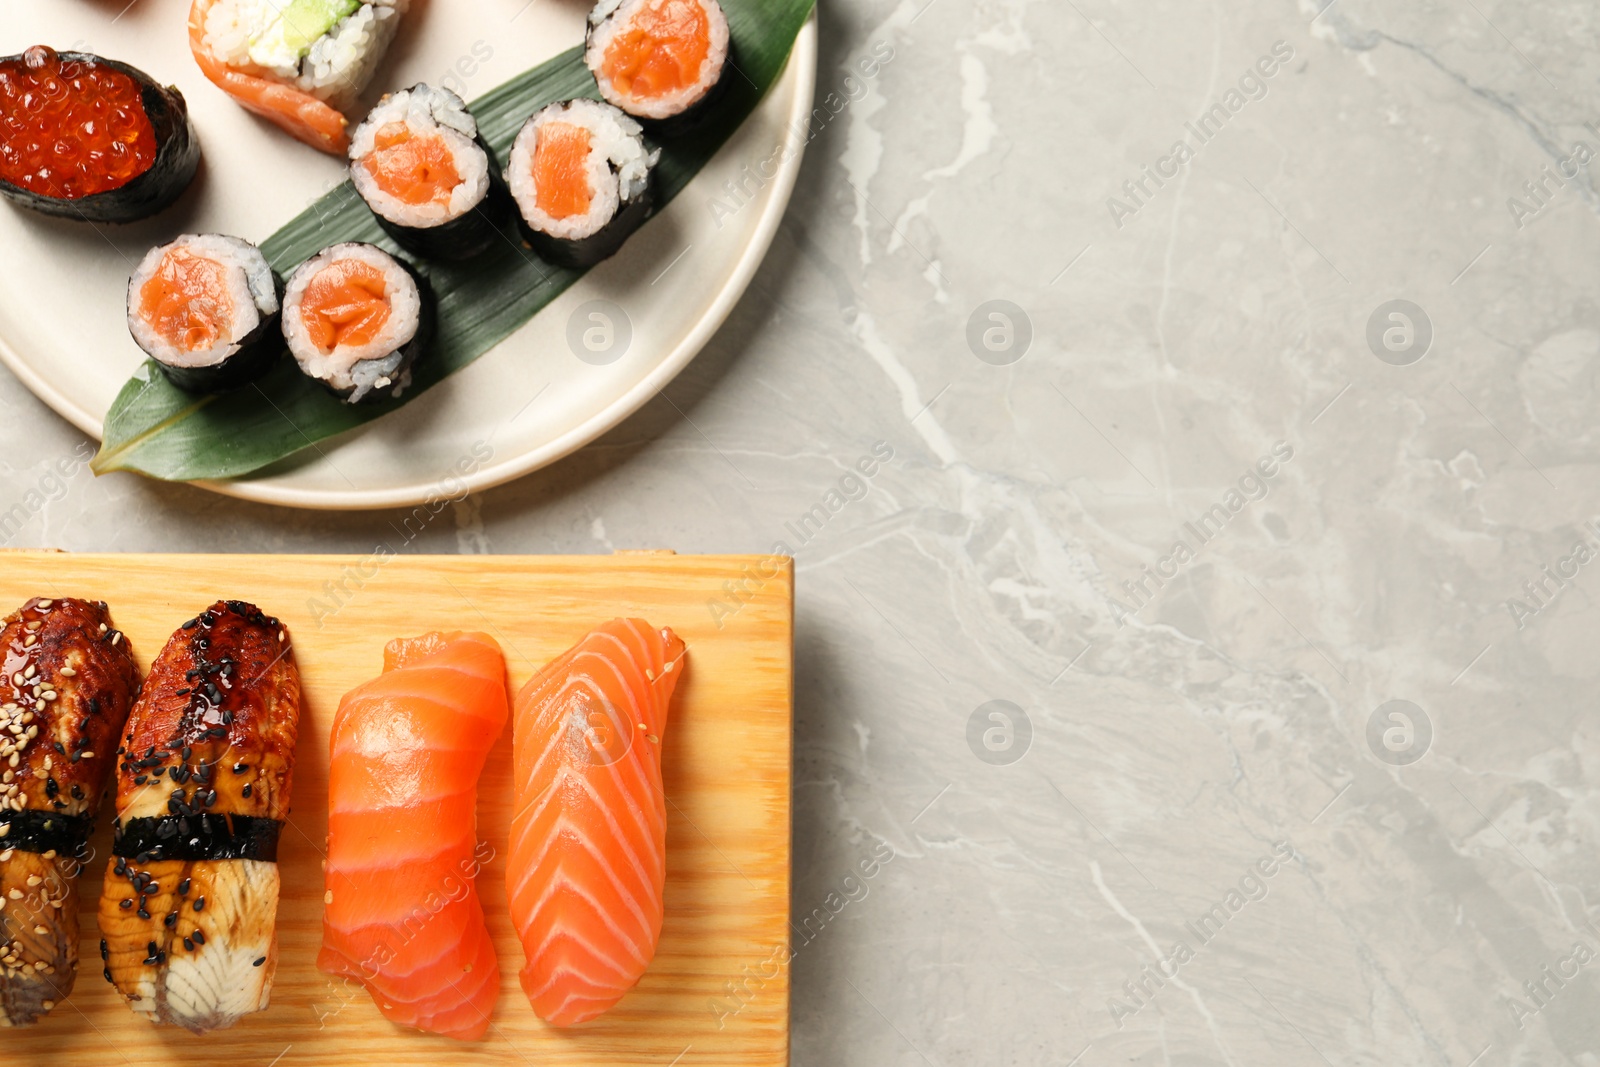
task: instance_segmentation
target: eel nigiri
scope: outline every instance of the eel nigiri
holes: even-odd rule
[[[510,909],[527,957],[519,979],[533,1007],[544,1020],[559,1026],[577,1025],[608,1011],[638,982],[654,956],[663,920],[666,812],[661,770],[661,747],[671,695],[683,668],[684,644],[672,631],[635,619],[616,619],[599,627],[533,677],[517,696],[513,720],[515,804],[507,875]]]
[[[383,674],[344,696],[334,722],[330,747],[329,816],[323,946],[317,962],[321,971],[362,981],[383,1015],[396,1023],[464,1040],[483,1037],[500,987],[498,964],[473,880],[478,870],[475,824],[477,783],[489,751],[499,742],[510,709],[506,668],[499,644],[482,633],[429,634],[388,644]]]
[[[117,773],[117,824],[99,912],[107,977],[139,1015],[198,1033],[230,1026],[243,1016],[267,1007],[277,959],[275,924],[280,882],[276,860],[279,836],[288,813],[300,706],[300,680],[289,635],[281,623],[242,601],[219,601],[176,632],[156,659],[129,719]]]
[[[87,839],[114,760],[113,751],[139,687],[139,672],[125,636],[113,628],[106,604],[81,600],[34,598],[6,619],[0,634],[0,739],[0,883],[0,1026],[31,1025],[72,992],[78,960],[78,907],[76,877],[87,852]]]

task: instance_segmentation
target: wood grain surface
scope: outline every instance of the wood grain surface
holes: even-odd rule
[[[95,856],[80,879],[81,967],[73,996],[33,1029],[0,1031],[0,1063],[114,1066],[120,1064],[355,1065],[518,1064],[776,1067],[787,1063],[793,578],[788,559],[658,554],[570,557],[143,556],[0,552],[0,616],[34,595],[106,600],[144,670],[175,628],[219,597],[249,600],[287,623],[306,687],[292,808],[279,848],[284,890],[278,917],[280,960],[270,1008],[229,1029],[200,1037],[151,1025],[135,1017],[100,975],[96,907],[110,845],[109,798],[91,842]],[[544,1025],[531,1010],[516,980],[523,956],[506,908],[505,866],[512,797],[510,731],[494,750],[480,784],[478,836],[493,854],[477,882],[498,951],[503,984],[489,1036],[472,1045],[401,1029],[382,1019],[362,987],[326,977],[314,967],[321,934],[329,729],[341,695],[381,671],[383,646],[389,639],[433,630],[478,629],[494,635],[504,647],[514,688],[598,622],[619,615],[673,628],[689,645],[688,669],[676,693],[663,752],[668,816],[666,918],[658,954],[641,983],[609,1015],[567,1032]]]

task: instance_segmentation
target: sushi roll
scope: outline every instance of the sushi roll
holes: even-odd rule
[[[669,134],[683,132],[705,117],[725,84],[730,45],[728,21],[717,0],[600,0],[589,16],[584,57],[604,99],[649,124],[654,132]]]
[[[367,85],[396,32],[409,0],[193,0],[188,23],[190,50],[205,76],[248,110],[276,124],[296,138],[328,153],[342,156],[348,148],[347,121],[341,112],[353,106]]]
[[[374,245],[350,241],[328,247],[298,267],[287,281],[281,327],[288,347],[303,373],[316,380],[348,403],[399,397],[411,383],[411,367],[430,339],[433,311],[430,293],[421,279],[410,268]]]
[[[5,620],[0,636],[7,673],[0,685],[0,831],[0,1027],[31,1025],[67,998],[74,986],[78,963],[79,917],[77,877],[88,855],[88,840],[100,802],[116,760],[113,754],[141,680],[127,639],[113,627],[105,603],[63,598],[33,598]]]
[[[613,106],[584,98],[549,105],[533,115],[523,126],[512,147],[506,181],[518,210],[524,234],[539,256],[562,267],[585,268],[611,256],[648,217],[651,209],[650,175],[661,151],[646,148],[640,125]]]
[[[480,137],[476,121],[458,95],[450,91],[422,84],[385,96],[352,135],[350,171],[353,187],[374,213],[383,229],[406,250],[421,257],[456,260],[471,258],[487,249],[497,238],[496,216],[503,214],[504,195],[491,153]]]
[[[268,1005],[277,963],[276,913],[281,888],[276,849],[290,805],[301,698],[300,678],[289,633],[281,623],[245,601],[218,601],[175,632],[157,657],[132,709],[117,754],[116,821],[98,914],[105,976],[139,1016],[199,1033],[224,1028]]]
[[[86,53],[58,53],[46,46],[36,46],[19,55],[0,58],[0,131],[0,194],[18,204],[46,214],[95,223],[127,223],[149,217],[173,203],[188,187],[196,173],[200,155],[183,96],[174,88],[161,87],[137,68]]]
[[[175,385],[193,392],[214,392],[243,385],[262,375],[282,352],[282,338],[278,327],[281,285],[258,248],[239,238],[216,234],[190,234],[150,250],[136,268],[128,286],[128,326],[133,338]]]

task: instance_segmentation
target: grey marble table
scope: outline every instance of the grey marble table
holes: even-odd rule
[[[465,500],[407,550],[438,552],[766,551],[782,541],[798,561],[794,912],[809,923],[792,966],[796,1065],[1600,1064],[1599,726],[1593,714],[1599,628],[1600,201],[1590,160],[1600,149],[1600,25],[1593,4],[1504,0],[1166,2],[877,0],[823,6],[818,131],[773,252],[728,324],[667,394],[590,448],[521,482]],[[0,374],[0,512],[38,489],[51,499],[8,542],[83,550],[370,551],[394,516],[277,511],[127,477],[51,479],[50,468],[84,442],[12,379]],[[890,455],[863,478],[857,461]]]

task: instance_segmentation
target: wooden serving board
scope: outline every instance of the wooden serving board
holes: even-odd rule
[[[0,553],[0,616],[34,595],[106,600],[145,670],[175,628],[218,598],[249,600],[288,624],[305,685],[292,811],[280,843],[279,963],[270,1008],[227,1030],[198,1037],[137,1019],[100,975],[96,906],[110,847],[109,802],[91,841],[95,856],[80,879],[81,963],[75,992],[34,1029],[0,1031],[0,1062],[109,1067],[120,1064],[357,1065],[517,1064],[778,1067],[787,1063],[792,681],[792,572],[790,560],[739,556],[680,557],[665,553],[556,557],[78,555],[42,552]],[[341,695],[381,670],[383,645],[392,638],[436,630],[483,630],[503,645],[514,688],[601,620],[632,615],[675,630],[689,645],[687,670],[675,696],[663,748],[668,817],[666,915],[659,951],[642,981],[611,1013],[572,1031],[548,1027],[532,1012],[516,979],[524,958],[505,904],[506,855],[512,799],[510,730],[493,753],[480,783],[478,836],[494,853],[476,882],[499,955],[503,986],[488,1037],[471,1045],[395,1027],[379,1014],[362,987],[319,973],[329,731]]]

